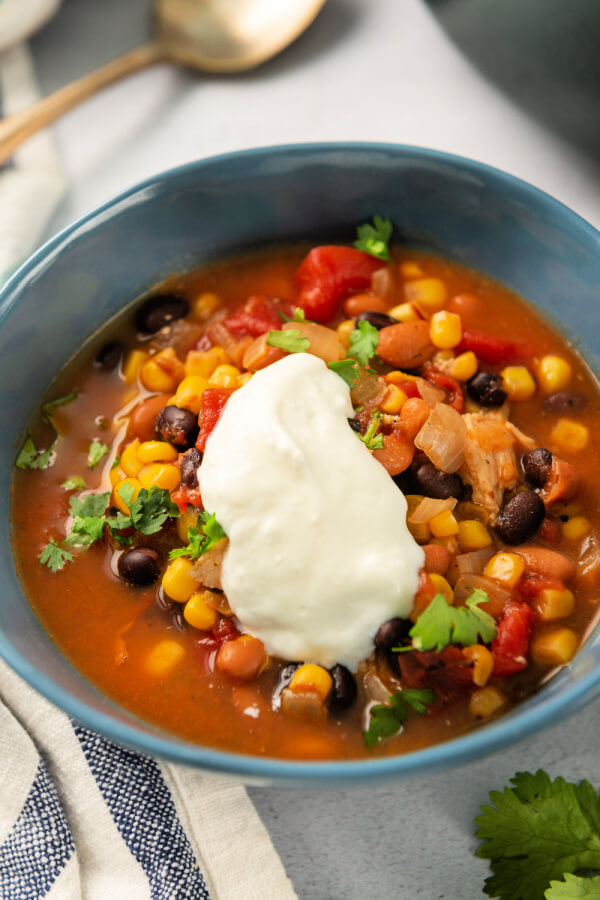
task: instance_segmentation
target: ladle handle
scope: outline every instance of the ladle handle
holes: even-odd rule
[[[67,111],[106,86],[138,70],[165,60],[168,56],[164,48],[157,42],[149,42],[133,49],[36,102],[26,109],[0,120],[0,164],[6,162],[24,141]]]

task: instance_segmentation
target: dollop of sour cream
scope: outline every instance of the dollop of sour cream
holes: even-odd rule
[[[204,505],[222,525],[230,540],[223,562],[221,580],[231,607],[246,631],[262,640],[269,654],[293,661],[315,662],[328,667],[339,662],[352,669],[372,652],[374,634],[381,623],[394,616],[409,616],[424,554],[407,530],[405,497],[349,426],[348,419],[354,415],[347,384],[318,358],[303,352],[288,356],[262,370],[231,397],[209,439],[197,474]]]

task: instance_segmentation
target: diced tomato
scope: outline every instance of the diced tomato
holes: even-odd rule
[[[435,651],[421,652],[411,652],[399,655],[399,663],[403,685],[412,688],[431,687],[436,694],[436,702],[432,708],[434,714],[444,705],[465,695],[473,684],[472,677],[472,667],[457,646],[448,646],[439,653]]]
[[[535,598],[542,590],[551,589],[564,590],[564,585],[560,580],[533,573],[524,576],[519,582],[518,587],[519,592],[524,598],[531,599]]]
[[[461,342],[455,350],[459,353],[470,351],[474,352],[478,359],[487,364],[496,365],[523,357],[532,357],[535,353],[534,349],[524,340],[507,340],[481,332],[470,330],[464,330]]]
[[[423,374],[424,378],[432,384],[443,389],[448,395],[448,403],[460,413],[462,413],[464,404],[464,398],[463,391],[458,381],[448,375],[438,371],[431,367],[425,367]]]
[[[381,261],[356,249],[340,246],[320,246],[311,250],[300,265],[295,276],[296,284],[299,292],[298,305],[305,310],[307,318],[320,323],[326,323],[336,315],[340,303],[350,292],[363,290],[369,287],[372,273],[383,266]]]
[[[292,316],[294,307],[289,302],[270,298],[264,295],[253,295],[239,308],[223,320],[223,323],[234,336],[238,338],[249,337],[257,337],[266,332],[273,330],[280,330],[284,321],[277,311],[279,311],[288,316]]]
[[[498,625],[497,634],[491,645],[491,651],[494,658],[494,666],[492,677],[502,677],[514,674],[526,668],[530,637],[535,619],[535,613],[528,604],[515,601],[510,601],[506,606]]]
[[[421,396],[418,387],[417,382],[403,382],[397,386],[406,394],[407,398],[420,398]]]
[[[232,392],[231,390],[223,389],[215,389],[209,388],[204,391],[202,395],[202,405],[199,417],[199,421],[200,431],[196,443],[196,448],[202,452],[205,450],[207,438],[215,427]]]
[[[192,488],[185,486],[178,489],[171,494],[171,499],[177,506],[181,514],[185,513],[189,505],[202,509],[203,507],[200,491],[198,488]]]
[[[232,619],[227,617],[221,617],[213,628],[210,633],[219,646],[229,640],[236,638],[240,633]]]

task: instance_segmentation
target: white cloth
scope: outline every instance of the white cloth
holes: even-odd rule
[[[73,721],[40,696],[0,661],[0,900],[258,900],[295,900],[295,893],[269,837],[242,784],[161,762],[116,746]],[[30,140],[0,172],[0,285],[37,244],[64,190],[64,179],[51,136],[45,132]],[[0,112],[6,115],[36,100],[36,84],[28,50],[23,45],[0,55]]]

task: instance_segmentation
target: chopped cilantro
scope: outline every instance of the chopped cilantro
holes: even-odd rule
[[[88,452],[87,464],[90,469],[94,469],[109,451],[109,447],[105,444],[95,439],[94,439],[90,445]]]
[[[360,374],[357,363],[351,359],[345,359],[343,360],[328,362],[328,367],[334,372],[342,378],[351,390],[358,379]]]
[[[26,439],[16,459],[15,464],[18,468],[25,469],[44,469],[50,466],[57,442],[56,438],[46,450],[38,450],[36,447],[29,431],[28,430]]]
[[[427,707],[435,702],[436,696],[433,690],[427,689],[402,689],[397,691],[389,697],[389,705],[380,704],[373,706],[370,710],[369,729],[362,733],[366,748],[371,748],[385,738],[393,736],[400,730],[406,718],[408,711],[407,707],[411,707],[414,711],[421,715],[427,712]]]
[[[364,435],[358,435],[359,439],[364,443],[369,450],[383,449],[383,435],[378,433],[379,423],[378,417],[372,417],[369,423],[367,430]]]
[[[76,490],[84,490],[87,486],[85,480],[80,476],[69,476],[61,485],[62,488],[67,491]]]
[[[120,457],[118,456],[117,455],[114,459],[112,464],[111,465],[111,470],[115,468],[119,465],[120,461]]]
[[[87,494],[83,497],[71,497],[69,505],[69,512],[74,518],[78,516],[85,517],[104,516],[110,500],[110,492],[104,492],[102,493],[91,493]]]
[[[67,545],[78,547],[86,547],[101,539],[106,522],[105,513],[110,500],[110,493],[89,493],[82,498],[78,497],[70,497],[69,511],[73,519],[71,530],[64,540]]]
[[[390,220],[376,215],[373,218],[373,224],[367,223],[357,226],[357,239],[354,243],[354,247],[379,259],[387,261],[391,259],[388,245],[393,230],[393,226]]]
[[[301,352],[305,352],[310,345],[308,338],[301,336],[299,331],[294,329],[283,331],[270,331],[266,343],[270,346],[292,353]]]
[[[195,560],[210,550],[221,540],[227,536],[221,525],[216,521],[216,515],[203,511],[198,518],[197,526],[188,528],[188,546],[172,550],[169,555],[169,560],[184,556]]]
[[[490,643],[496,635],[496,623],[492,616],[480,608],[480,604],[489,602],[489,596],[481,589],[476,589],[467,599],[464,607],[450,606],[442,594],[436,594],[428,607],[422,612],[409,632],[412,642],[412,648],[420,651],[435,650],[439,652],[451,643],[467,646],[477,643],[479,639],[485,644]],[[404,652],[410,648],[393,648]]]
[[[149,535],[158,532],[168,517],[179,517],[179,509],[172,501],[168,490],[155,487],[148,489],[142,488],[135,500],[131,501],[131,495],[127,494],[130,500],[125,500],[130,510],[131,525],[142,534]],[[122,488],[119,492],[123,498]],[[131,487],[129,484],[123,487]]]
[[[357,322],[356,327],[350,334],[349,340],[350,342],[348,356],[354,358],[362,367],[367,367],[370,359],[375,353],[379,340],[379,332],[375,327],[365,320]]]
[[[78,395],[78,391],[73,391],[73,392],[45,403],[41,408],[43,415],[51,421],[51,417],[50,410],[65,405],[74,401]]]
[[[571,874],[566,874],[564,881],[551,881],[550,886],[544,894],[545,900],[600,900],[600,877],[582,877]]]
[[[277,313],[281,319],[285,322],[305,322],[306,320],[305,310],[300,307],[296,307],[292,317],[288,316],[282,310],[277,310]]]
[[[50,539],[38,557],[41,564],[46,566],[54,573],[60,571],[64,566],[66,562],[72,561],[72,554],[58,546],[54,539]]]

